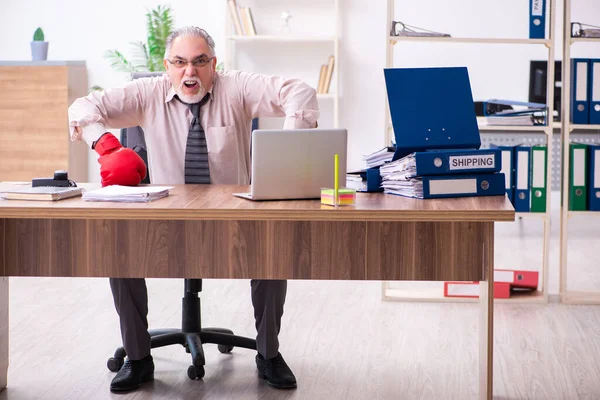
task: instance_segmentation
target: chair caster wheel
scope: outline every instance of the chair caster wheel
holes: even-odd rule
[[[187,374],[189,378],[189,379],[194,380],[201,379],[203,378],[205,374],[205,370],[203,366],[197,366],[191,365],[188,367]]]
[[[231,353],[232,349],[233,351],[234,346],[222,345],[218,345],[218,351],[224,354]]]
[[[107,364],[107,368],[112,372],[118,372],[124,364],[124,359],[122,358],[116,358],[112,357],[108,359]]]

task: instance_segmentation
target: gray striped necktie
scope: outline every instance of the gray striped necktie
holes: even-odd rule
[[[205,134],[204,130],[200,122],[200,109],[208,100],[210,95],[208,94],[198,103],[188,104],[193,115],[193,118],[189,130],[186,147],[185,160],[185,184],[210,184],[210,179],[208,157],[208,153]]]

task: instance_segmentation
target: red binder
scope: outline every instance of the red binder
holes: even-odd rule
[[[516,288],[537,289],[538,285],[539,276],[539,272],[537,271],[510,270],[500,269],[494,269],[494,282],[510,283],[511,287]]]
[[[479,298],[479,282],[477,281],[468,282],[454,281],[446,281],[444,284],[444,297],[474,298]],[[510,293],[511,287],[509,283],[499,282],[494,282],[494,298],[510,298]]]

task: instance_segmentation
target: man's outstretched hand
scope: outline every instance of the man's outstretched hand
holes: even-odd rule
[[[95,144],[93,148],[100,156],[98,160],[100,165],[101,183],[103,187],[111,185],[136,186],[146,177],[147,169],[145,164],[141,157],[134,151],[128,148],[124,148],[116,137],[112,134],[108,132],[101,136]]]

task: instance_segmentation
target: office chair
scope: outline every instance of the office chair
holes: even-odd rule
[[[181,344],[192,357],[192,362],[187,371],[188,377],[193,380],[203,378],[205,373],[204,367],[205,361],[202,345],[209,343],[217,344],[221,353],[230,353],[234,347],[239,347],[256,350],[256,340],[234,335],[231,330],[220,328],[201,328],[201,303],[198,295],[202,290],[202,279],[184,279],[184,296],[182,300],[182,329],[153,329],[148,331],[151,337],[151,349],[176,344]],[[138,153],[148,167],[146,147],[143,130],[139,127],[121,129],[121,136],[120,140],[123,146],[131,148]],[[123,366],[126,353],[123,347],[119,347],[108,361],[107,366],[110,371],[117,372]],[[132,79],[151,76],[159,76],[163,73],[133,73]],[[150,183],[148,170],[144,183]]]

